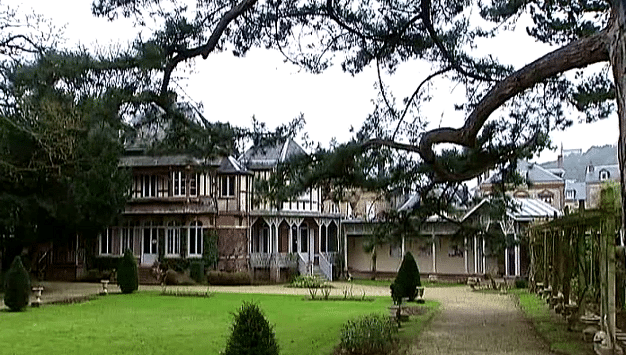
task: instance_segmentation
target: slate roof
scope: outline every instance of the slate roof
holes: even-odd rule
[[[593,166],[593,171],[587,168],[585,179],[586,183],[596,183],[600,182],[600,172],[604,170],[608,172],[609,174],[608,180],[619,180],[620,173],[618,163],[613,165],[603,165]]]
[[[525,178],[530,182],[538,183],[539,182],[563,182],[563,179],[551,172],[537,164],[533,163],[523,160],[518,160],[516,170],[521,176]],[[495,174],[485,181],[485,183],[495,183],[500,181],[500,173]]]
[[[266,169],[276,167],[278,164],[286,161],[293,156],[306,153],[303,148],[291,139],[288,139],[283,142],[278,142],[273,145],[262,147],[254,147],[245,152],[239,160],[244,163],[248,169],[258,170],[259,169]]]
[[[586,183],[582,182],[576,182],[572,180],[566,180],[565,187],[565,201],[571,201],[586,200]],[[574,198],[572,199],[568,198],[568,191],[572,190],[574,191]]]
[[[187,155],[168,155],[160,156],[138,155],[133,156],[124,156],[120,158],[119,166],[126,167],[145,167],[168,166],[176,166],[199,165],[204,164],[204,161]]]

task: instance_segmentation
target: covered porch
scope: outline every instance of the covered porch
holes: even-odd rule
[[[338,261],[337,254],[339,247],[339,219],[335,217],[318,217],[260,216],[254,219],[250,229],[250,248],[251,254],[250,261],[255,277],[266,278],[275,282],[285,281],[289,274],[297,271],[303,275],[317,274],[331,280],[336,278],[337,270],[333,270]]]

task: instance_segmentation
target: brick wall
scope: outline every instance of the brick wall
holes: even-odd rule
[[[223,271],[248,271],[248,251],[247,230],[245,229],[225,228],[218,230],[218,249],[219,255],[218,270]]]

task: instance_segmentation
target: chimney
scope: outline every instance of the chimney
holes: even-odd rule
[[[563,169],[563,145],[561,142],[561,149],[560,153],[557,158],[557,168],[562,169]]]

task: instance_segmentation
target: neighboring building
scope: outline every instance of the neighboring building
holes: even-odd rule
[[[565,187],[565,206],[569,211],[573,211],[586,208],[587,194],[586,184],[583,182],[578,182],[571,180],[566,180]]]
[[[538,199],[547,203],[557,210],[561,211],[565,205],[565,180],[562,178],[563,172],[562,168],[546,169],[537,164],[531,163],[520,159],[517,164],[517,172],[526,182],[518,186],[511,186],[511,189],[507,191],[507,195],[517,198],[527,198]],[[494,174],[483,182],[479,184],[479,196],[488,196],[493,193],[495,186],[500,180],[500,174]]]
[[[600,201],[600,194],[603,184],[611,182],[620,182],[620,173],[618,164],[608,165],[601,165],[595,166],[591,163],[587,166],[585,179],[586,189],[586,204],[587,208],[597,208]]]

